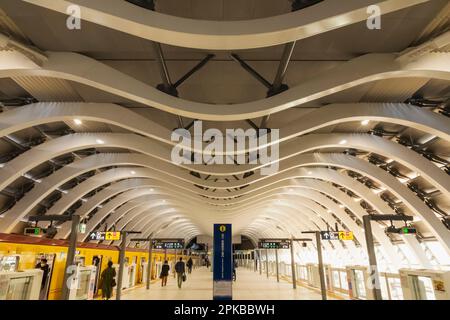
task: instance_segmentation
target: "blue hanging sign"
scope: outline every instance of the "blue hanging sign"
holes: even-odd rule
[[[232,224],[214,224],[214,248],[213,255],[214,253],[213,264],[213,300],[232,300],[232,228]]]

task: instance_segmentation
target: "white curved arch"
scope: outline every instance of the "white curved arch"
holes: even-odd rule
[[[96,208],[107,199],[112,199],[100,208],[102,211],[109,213],[117,207],[130,199],[146,195],[153,195],[154,201],[160,202],[164,199],[169,198],[173,198],[168,194],[151,188],[155,184],[149,179],[133,179],[129,180],[124,180],[114,184],[104,189],[86,201],[81,207],[77,209],[77,213],[81,218],[85,218],[90,212]],[[66,238],[70,233],[71,228],[70,223],[63,223],[55,236],[56,237]],[[88,235],[91,230],[89,230],[90,224],[88,223],[86,230]]]
[[[86,56],[70,53],[47,52],[48,60],[43,63],[42,67],[32,68],[25,66],[21,68],[9,68],[0,70],[0,77],[25,76],[36,76],[58,78],[78,82],[133,101],[171,113],[195,119],[218,121],[226,121],[252,119],[282,111],[350,88],[377,80],[410,77],[420,77],[450,80],[450,66],[449,59],[450,53],[437,53],[425,54],[412,60],[400,59],[394,54],[368,54],[342,64],[324,74],[319,75],[277,95],[261,100],[231,105],[221,104],[209,104],[184,100],[166,94],[150,86]]]
[[[281,161],[298,154],[312,151],[321,148],[334,148],[351,147],[384,155],[393,159],[417,172],[432,183],[446,195],[450,197],[450,182],[446,174],[429,161],[412,150],[393,142],[379,137],[365,134],[310,134],[285,144],[281,148],[279,157],[276,161]],[[122,147],[148,154],[160,160],[171,162],[169,150],[158,145],[145,138],[127,134],[72,134],[55,139],[37,146],[15,158],[0,169],[0,189],[4,188],[16,179],[41,163],[65,153],[81,149],[99,146]],[[219,172],[224,173],[226,166],[211,165],[211,166],[186,165],[184,166],[198,172],[215,175]],[[241,184],[216,183],[212,185],[208,182],[201,182],[206,186],[212,188],[226,189],[235,187]],[[243,169],[236,172],[227,172],[230,175],[258,169],[262,165],[242,165]],[[212,197],[220,197],[210,192],[203,193]],[[195,183],[199,180],[189,180]],[[178,173],[174,177],[180,176],[179,171]],[[235,194],[240,195],[241,190]],[[98,143],[100,138],[102,143]],[[345,140],[345,145],[341,144]]]
[[[248,49],[272,46],[303,39],[363,21],[368,18],[367,7],[374,4],[379,6],[382,14],[386,14],[429,1],[430,0],[392,0],[386,1],[348,0],[344,2],[326,1],[309,8],[283,15],[252,20],[230,21],[202,21],[172,16],[141,8],[121,0],[110,0],[106,3],[100,0],[21,0],[26,2],[65,14],[69,6],[73,4],[79,6],[82,19],[99,25],[145,39],[176,46],[201,49],[226,50]]]
[[[346,122],[367,120],[391,123],[407,126],[432,134],[450,142],[450,120],[443,116],[425,109],[402,103],[348,103],[344,104],[332,104],[322,107],[303,116],[301,122],[295,121],[280,129],[280,139],[263,145],[259,144],[256,148],[236,149],[236,154],[249,152],[271,145],[276,142],[280,143],[321,128]],[[155,122],[119,105],[106,103],[71,103],[67,102],[53,103],[44,102],[31,104],[5,111],[0,114],[0,136],[5,136],[30,127],[60,121],[71,121],[75,118],[86,121],[94,121],[114,125],[171,145],[176,145],[171,139],[171,131]],[[192,146],[188,150],[199,152],[204,152],[204,147],[200,150]],[[216,150],[216,154],[230,154],[226,149],[222,152]]]

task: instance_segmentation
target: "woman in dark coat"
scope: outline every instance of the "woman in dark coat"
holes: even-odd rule
[[[162,283],[161,281],[161,286],[166,286],[167,284],[167,280],[169,273],[170,267],[167,260],[165,260],[163,265],[162,266],[160,276]]]
[[[113,292],[113,288],[115,285],[115,280],[116,272],[114,268],[111,266],[113,265],[112,261],[108,261],[108,267],[102,272],[101,276],[101,280],[100,287],[102,290],[102,298],[105,300],[109,300],[111,297]]]

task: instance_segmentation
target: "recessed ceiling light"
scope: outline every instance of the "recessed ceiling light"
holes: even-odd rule
[[[155,190],[152,188],[149,190],[152,192]]]
[[[360,122],[362,123],[360,124],[365,126],[369,124],[370,120],[365,119],[367,120],[363,120]]]
[[[308,174],[311,175],[312,175],[312,171],[308,171]]]
[[[131,172],[132,175],[135,175],[136,173],[133,169]]]
[[[74,119],[74,123],[77,125],[82,125],[82,120],[78,119]]]
[[[96,139],[96,142],[99,144],[104,144],[105,142],[101,139]]]
[[[340,141],[339,144],[342,145],[347,143],[347,140],[344,139]]]

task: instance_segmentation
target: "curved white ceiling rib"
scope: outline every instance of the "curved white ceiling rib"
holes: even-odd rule
[[[427,53],[417,57],[399,59],[397,54],[368,54],[349,61],[277,95],[261,100],[246,103],[234,104],[209,104],[185,100],[168,95],[136,79],[88,57],[72,53],[47,52],[48,58],[41,67],[30,68],[26,66],[9,68],[7,63],[0,71],[0,77],[37,76],[58,78],[78,82],[130,100],[137,102],[171,113],[195,119],[222,121],[242,120],[255,118],[279,112],[360,85],[378,80],[408,77],[420,77],[450,80],[450,53],[439,52]],[[0,50],[0,58],[4,54]]]
[[[443,241],[448,231],[438,218],[434,214],[428,206],[421,200],[408,188],[400,183],[401,182],[385,171],[365,161],[358,158],[341,154],[308,154],[304,156],[310,160],[305,159],[307,164],[314,165],[333,166],[343,168],[357,172],[366,176],[382,185],[404,203],[416,216],[421,217],[426,224],[434,231],[435,236]],[[289,172],[285,176],[287,180],[295,177],[295,173]],[[277,177],[277,181],[281,181],[281,177]],[[297,167],[303,164],[298,162]],[[308,169],[308,173],[313,171]],[[243,201],[248,201],[248,199],[244,199]],[[367,189],[370,194],[372,193]]]
[[[37,204],[54,191],[72,179],[87,172],[101,168],[115,166],[140,166],[154,168],[157,166],[152,161],[153,159],[146,155],[125,153],[119,154],[109,154],[104,153],[100,154],[95,154],[69,164],[45,178],[13,206],[7,213],[4,218],[0,220],[0,230],[10,224],[10,229],[14,223],[18,223],[20,219],[27,215]],[[153,181],[154,186],[166,190],[167,195],[174,191],[171,185],[157,181]],[[160,161],[157,165],[158,169],[164,166]],[[132,184],[139,180],[134,178],[130,183]]]
[[[131,214],[135,211],[132,211],[137,208],[144,208],[148,209],[153,207],[152,201],[154,200],[152,196],[143,196],[141,197],[133,198],[131,199],[127,197],[124,201],[118,204],[113,210],[109,210],[109,208],[103,208],[98,211],[88,222],[86,227],[87,233],[94,230],[98,225],[100,226],[96,229],[103,230],[110,227],[116,223],[126,215]],[[100,224],[101,221],[106,218],[106,221]],[[84,236],[83,240],[86,240],[87,236]]]
[[[170,140],[171,131],[155,122],[119,105],[103,103],[34,103],[0,113],[0,136],[2,137],[30,127],[60,121],[71,121],[75,118],[86,121],[94,121],[114,125],[128,130],[171,145],[176,143]],[[304,134],[329,126],[347,122],[367,120],[391,123],[407,126],[435,135],[450,142],[450,120],[436,113],[412,105],[400,103],[348,103],[346,104],[331,104],[310,112],[303,117],[301,122],[297,121],[288,124],[280,130],[280,139],[267,143],[270,145],[276,142],[280,143]],[[236,154],[257,150],[249,147],[244,150],[236,150]],[[202,152],[192,146],[189,150]],[[258,145],[258,149],[265,146]],[[225,150],[222,154],[228,154]]]
[[[85,218],[91,211],[98,207],[101,209],[105,209],[105,211],[110,212],[123,203],[129,200],[130,196],[134,198],[146,195],[155,195],[152,203],[159,202],[164,205],[163,199],[168,199],[169,201],[172,197],[159,191],[154,191],[153,187],[156,185],[149,179],[131,179],[120,181],[111,185],[97,193],[86,201],[77,211],[77,213],[81,218]],[[70,233],[70,223],[63,223],[56,236],[57,237],[66,238]],[[102,203],[111,198],[114,198],[102,206]]]
[[[279,162],[299,154],[325,148],[355,148],[376,153],[387,156],[412,169],[428,180],[448,196],[450,192],[450,182],[444,172],[423,157],[411,150],[394,142],[376,136],[364,134],[310,134],[299,138],[294,141],[284,144],[280,148]],[[124,134],[109,134],[76,134],[68,135],[43,143],[15,158],[0,169],[0,189],[4,188],[22,175],[43,162],[72,151],[101,146],[106,147],[120,147],[145,153],[167,162],[171,162],[168,149],[153,143],[147,139],[136,135]],[[191,170],[214,175],[224,167],[236,167],[234,166],[191,166],[185,166]],[[240,186],[239,181],[236,185],[216,183],[211,186],[208,181],[200,183],[208,187],[223,189]],[[201,192],[212,197],[222,197],[215,193],[205,191]],[[248,168],[243,172],[258,169],[258,166],[245,166]],[[237,174],[241,172],[228,172],[229,175]],[[235,195],[239,195],[244,191],[236,191]],[[345,140],[345,147],[341,142]],[[204,167],[208,169],[197,170]],[[100,138],[102,143],[98,144]]]
[[[80,188],[80,192],[82,193],[86,193],[89,191],[87,190],[81,190]],[[72,199],[72,201],[76,201],[76,197],[75,199]],[[288,176],[287,175],[285,179],[290,177]],[[247,190],[245,190],[245,193],[247,193]],[[276,178],[276,177],[277,176],[273,177]],[[188,186],[189,188],[191,187],[189,186]],[[247,189],[250,190],[252,189]],[[54,210],[56,210],[55,208]]]
[[[301,187],[306,183],[303,179],[318,179],[326,181],[331,181],[350,190],[372,206],[381,214],[394,214],[391,208],[380,198],[363,185],[355,180],[334,170],[321,168],[316,168],[306,169],[302,168],[298,170],[298,174],[296,179],[290,178],[286,181],[276,183],[269,187],[264,187],[255,196],[239,200],[245,203],[245,207],[239,209],[245,213],[253,211],[253,206],[257,205],[265,198],[271,198],[281,193],[276,189],[284,189],[287,194],[291,193],[285,189],[293,188],[295,194],[295,187]],[[404,200],[406,205],[416,214],[424,219],[436,237],[450,253],[450,239],[448,236],[448,231],[425,205],[418,200],[414,195],[403,188],[393,191]],[[241,222],[245,224],[246,218],[241,215],[240,218]],[[234,208],[232,212],[236,214],[240,211],[238,208]],[[384,185],[392,187],[389,183]],[[337,188],[334,192],[340,192]],[[362,209],[358,203],[356,206]],[[352,211],[356,208],[354,205]],[[247,219],[251,220],[251,216]],[[415,205],[419,206],[416,209]]]
[[[303,39],[366,20],[368,19],[367,7],[371,5],[379,5],[382,14],[386,14],[430,1],[431,0],[380,0],[376,1],[362,0],[326,1],[309,8],[286,14],[262,19],[234,21],[202,21],[171,16],[144,9],[121,0],[110,0],[106,2],[101,0],[21,0],[29,3],[65,14],[70,5],[78,5],[80,9],[80,16],[84,20],[112,29],[150,40],[176,46],[201,49],[224,50],[249,49],[272,46]]]

